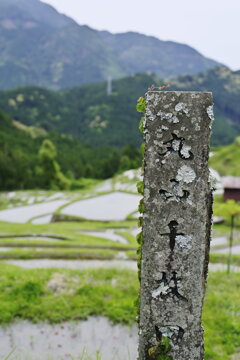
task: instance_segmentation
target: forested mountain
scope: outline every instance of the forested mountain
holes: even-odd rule
[[[120,171],[140,166],[141,160],[141,154],[137,149],[143,140],[138,130],[138,123],[140,115],[135,109],[137,98],[145,93],[147,88],[152,84],[161,85],[165,82],[152,75],[138,74],[137,75],[113,81],[111,95],[107,95],[107,82],[86,85],[68,90],[56,91],[33,87],[25,87],[0,92],[0,106],[9,116],[0,111],[0,189],[4,190],[40,187],[48,188],[79,187],[78,179],[82,177],[105,178],[110,177]],[[213,126],[212,145],[221,145],[231,143],[235,137],[240,135],[240,73],[231,71],[223,66],[198,75],[181,77],[170,80],[170,90],[207,90],[213,91],[214,97],[216,119]],[[236,162],[238,158],[239,138],[234,144],[220,151],[220,158],[217,154],[210,160],[219,163],[219,172],[232,166],[232,158]],[[42,175],[51,172],[40,170],[49,167],[48,160],[52,171],[52,177],[45,179]],[[43,162],[41,154],[47,154]],[[47,157],[47,165],[44,163]]]
[[[26,125],[40,127],[46,130],[71,135],[78,141],[87,142],[94,146],[107,145],[117,147],[121,147],[128,144],[140,145],[142,138],[138,130],[139,115],[135,109],[137,99],[144,94],[149,86],[153,84],[161,85],[165,82],[151,75],[139,74],[134,76],[113,81],[112,95],[108,96],[106,82],[88,85],[64,91],[54,91],[33,87],[21,88],[0,92],[0,108],[10,114],[12,118]],[[213,125],[212,145],[221,145],[231,143],[240,132],[240,73],[231,71],[223,66],[197,75],[177,78],[170,81],[170,90],[188,90],[213,91],[215,107],[215,115],[216,119]]]
[[[217,62],[206,58],[189,46],[173,42],[159,40],[156,38],[132,32],[114,35],[108,32],[100,32],[85,26],[81,26],[69,18],[59,13],[52,7],[37,0],[0,0],[0,90],[25,85],[32,85],[55,89],[77,86],[83,84],[105,80],[110,75],[113,79],[140,72],[154,72],[157,76],[166,77],[189,73],[196,73],[217,66]]]
[[[77,180],[83,177],[102,179],[111,177],[116,173],[127,169],[139,167],[141,162],[141,156],[140,151],[131,146],[127,146],[117,150],[111,147],[103,146],[96,148],[86,143],[81,143],[69,136],[56,134],[52,132],[48,133],[40,128],[23,126],[22,124],[12,120],[8,115],[0,111],[0,187],[1,191],[4,190],[38,188],[75,188],[80,187],[82,183]]]

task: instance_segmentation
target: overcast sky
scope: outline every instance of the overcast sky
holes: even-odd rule
[[[52,5],[59,11],[73,18],[81,25],[87,25],[98,30],[107,30],[114,33],[118,32],[135,31],[148,35],[152,35],[157,37],[162,40],[171,40],[187,44],[193,47],[199,51],[204,55],[219,61],[235,70],[240,70],[240,0],[127,0],[44,0],[44,2]]]

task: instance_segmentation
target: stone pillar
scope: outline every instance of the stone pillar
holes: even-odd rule
[[[213,116],[212,93],[193,92],[149,91],[146,95],[146,112],[144,124],[145,153],[144,162],[144,203],[141,278],[139,346],[139,359],[176,360],[202,360],[204,356],[203,339],[203,330],[201,324],[202,308],[208,269],[212,205],[212,194],[208,166],[209,140]]]

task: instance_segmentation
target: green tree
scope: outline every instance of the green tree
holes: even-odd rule
[[[38,156],[39,165],[36,168],[36,174],[38,178],[38,184],[41,188],[48,189],[64,189],[68,188],[70,184],[68,179],[64,175],[61,171],[60,167],[57,161],[56,162],[57,154],[56,147],[49,139],[45,139],[42,143],[39,149]]]
[[[119,169],[121,171],[131,169],[131,162],[130,158],[126,155],[124,155],[120,158],[120,162]]]

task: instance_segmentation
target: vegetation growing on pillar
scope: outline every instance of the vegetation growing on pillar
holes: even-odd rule
[[[141,278],[141,258],[142,234],[142,230],[137,236],[137,241],[139,245],[139,247],[137,251],[137,253],[139,257],[138,261],[139,277],[139,282]],[[145,115],[146,109],[146,101],[145,97],[140,97],[138,100],[136,107],[136,110],[141,113]],[[140,180],[137,184],[137,189],[139,194],[142,195],[144,194],[144,182]],[[144,214],[144,202],[143,198],[139,201],[139,205],[138,209],[140,214]],[[143,126],[144,120],[144,116],[142,116],[139,123],[139,130],[142,134],[144,130]],[[142,227],[142,221],[143,217],[141,215],[139,218],[138,225],[141,229]],[[144,147],[142,147],[143,151],[144,151]],[[143,154],[144,157],[144,152]]]
[[[146,99],[144,97],[140,97],[138,100],[136,108],[137,111],[141,113],[145,114],[146,110]],[[144,116],[142,116],[139,123],[139,130],[142,134],[144,130],[143,128]]]
[[[143,217],[141,216],[144,212],[144,202],[143,198],[142,198],[139,203],[138,210],[141,215],[140,216],[138,221],[138,225],[141,229],[140,233],[138,234],[136,238],[138,245],[137,253],[138,259],[137,263],[138,269],[138,275],[139,283],[141,280],[141,272],[142,250],[142,223]],[[146,100],[144,97],[140,97],[137,103],[136,110],[141,113],[145,114],[146,110]],[[144,182],[140,180],[137,184],[137,190],[140,195],[144,195]],[[140,304],[140,292],[138,298],[136,301],[137,313],[137,318],[139,324]],[[139,123],[139,130],[142,134],[144,131],[143,125],[144,123],[144,116],[142,116]],[[142,144],[141,148],[142,152],[143,157],[144,155],[144,144]],[[142,169],[144,169],[144,165],[142,161]]]
[[[167,354],[171,349],[170,341],[168,337],[162,336],[161,340],[156,342],[156,345],[148,349],[148,354],[151,359],[160,360],[173,360],[172,356],[167,355]]]

